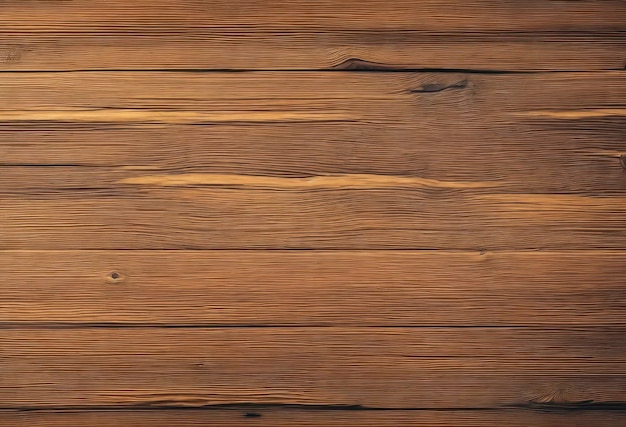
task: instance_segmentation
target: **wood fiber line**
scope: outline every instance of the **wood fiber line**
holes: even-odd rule
[[[423,0],[419,2],[404,0],[387,3],[379,1],[343,1],[340,8],[332,1],[291,0],[288,6],[278,1],[239,1],[236,8],[226,0],[206,2],[161,0],[157,1],[83,0],[79,1],[4,1],[0,10],[4,20],[1,32],[0,66],[7,70],[137,69],[196,68],[222,69],[419,68],[457,68],[496,70],[571,70],[618,69],[624,66],[623,18],[626,8],[620,0],[553,1],[531,1],[523,5],[493,0]]]
[[[494,411],[412,411],[394,410],[390,411],[322,410],[293,409],[254,407],[242,407],[229,409],[196,410],[102,411],[0,411],[0,423],[14,427],[163,427],[205,427],[210,425],[235,426],[317,427],[321,426],[336,427],[361,427],[365,426],[380,427],[412,426],[419,427],[491,427],[495,426],[518,427],[527,427],[531,425],[546,427],[614,427],[619,425],[626,413],[619,411],[578,411],[572,412],[556,411],[552,413],[543,411],[504,410]]]
[[[599,251],[550,253],[540,252],[498,252],[492,253],[404,251],[12,251],[0,252],[0,275],[3,279],[3,300],[0,312],[0,325],[27,326],[50,323],[81,326],[93,324],[134,325],[232,325],[421,326],[569,326],[623,324],[626,295],[623,284],[626,252]]]
[[[613,405],[626,399],[622,357],[624,353],[623,328],[595,330],[570,330],[423,329],[358,328],[354,329],[305,328],[139,329],[92,328],[65,330],[2,330],[0,354],[6,366],[0,395],[4,408],[115,407],[195,407],[224,404],[357,405],[368,408],[481,408],[538,405]]]

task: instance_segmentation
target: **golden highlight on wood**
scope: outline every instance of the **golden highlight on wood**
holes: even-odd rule
[[[229,186],[234,185],[246,187],[267,187],[279,189],[336,188],[356,188],[367,189],[405,187],[424,187],[457,189],[468,188],[482,188],[498,186],[494,183],[466,182],[450,182],[414,177],[407,177],[361,174],[356,174],[333,176],[318,176],[307,178],[281,178],[257,176],[206,174],[178,174],[176,175],[149,175],[123,179],[118,183],[125,184],[165,186],[206,185],[224,185]]]

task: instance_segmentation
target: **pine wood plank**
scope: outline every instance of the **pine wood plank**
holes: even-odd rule
[[[314,427],[324,426],[335,427],[359,427],[363,426],[382,427],[412,426],[421,427],[491,427],[495,426],[518,427],[527,427],[531,425],[546,427],[614,427],[620,424],[626,414],[621,411],[610,411],[606,412],[594,411],[557,412],[512,410],[478,411],[405,411],[401,410],[383,411],[323,410],[242,407],[230,409],[190,410],[110,411],[0,411],[0,423],[14,427],[168,427],[175,425],[181,427],[229,426]]]
[[[418,72],[378,73],[280,72],[147,72],[7,73],[0,82],[3,97],[0,101],[0,120],[3,126],[40,123],[54,123],[135,125],[208,124],[220,123],[331,122],[419,123],[425,128],[435,128],[454,123],[461,128],[477,127],[524,122],[567,123],[591,119],[619,119],[624,117],[623,99],[626,94],[624,73],[620,71],[601,72],[517,74],[485,74]]]
[[[441,68],[503,70],[572,70],[621,69],[624,64],[624,3],[618,0],[544,1],[526,2],[523,7],[516,3],[491,0],[366,1],[343,1],[340,6],[334,1],[293,0],[287,5],[279,1],[239,1],[236,7],[224,0],[206,2],[161,0],[157,1],[83,0],[79,1],[4,1],[0,10],[2,14],[0,67],[11,70],[133,69],[194,68],[225,69],[305,69],[338,68],[354,65],[353,59],[368,62],[374,67]]]
[[[423,178],[457,182],[492,182],[499,190],[523,193],[579,193],[617,195],[626,192],[626,181],[622,162],[626,162],[626,150],[622,143],[625,125],[613,117],[610,121],[594,119],[573,123],[520,122],[491,128],[465,125],[428,127],[417,123],[388,124],[360,123],[223,124],[214,126],[173,125],[161,128],[97,126],[53,125],[31,124],[20,129],[0,130],[0,193],[4,195],[35,191],[50,191],[85,187],[85,181],[98,188],[113,188],[118,180],[151,174],[183,174],[252,175],[266,177],[291,178],[331,175],[362,174]]]
[[[454,143],[463,146],[463,136],[469,134],[472,142],[483,136],[473,158],[481,158],[483,175],[472,177],[457,158],[449,157],[442,174],[415,173],[388,176],[386,173],[372,173],[368,165],[378,163],[372,154],[359,169],[339,176],[329,171],[311,177],[284,174],[257,175],[245,169],[247,164],[256,163],[253,153],[236,174],[203,170],[204,161],[191,162],[187,171],[186,160],[195,152],[183,155],[178,170],[153,170],[152,163],[120,166],[122,170],[62,170],[58,176],[48,170],[9,169],[2,190],[5,221],[2,249],[328,248],[326,249],[435,248],[435,249],[624,248],[623,158],[616,137],[623,130],[624,109],[618,107],[625,96],[624,73],[557,73],[540,75],[456,75],[423,73],[11,73],[0,85],[7,97],[0,101],[0,119],[7,131],[103,127],[162,130],[174,125],[183,137],[187,128],[196,129],[198,125],[344,124],[355,132],[364,123],[394,126],[414,125],[425,136],[431,130],[436,135],[424,145],[428,163],[438,164],[437,142],[458,134]],[[552,129],[552,136],[567,131],[577,141],[586,139],[590,129],[608,128],[610,140],[598,148],[577,148],[573,160],[567,148],[548,150],[547,161],[551,166],[526,183],[532,160],[507,173],[507,166],[517,158],[489,171],[488,165],[511,154],[482,155],[488,148],[499,154],[498,148],[519,134],[524,143],[531,137],[523,134],[530,129],[535,138],[541,129]],[[396,156],[374,172],[392,172]],[[584,157],[603,159],[588,171]],[[491,136],[505,135],[492,147],[485,143]],[[552,147],[561,143],[556,137],[541,145]],[[238,163],[236,151],[224,161]],[[400,126],[398,140],[407,134]],[[574,170],[581,180],[567,176]]]
[[[391,28],[406,30],[437,31],[489,30],[528,31],[547,29],[554,31],[574,29],[579,30],[622,30],[624,24],[619,12],[626,12],[626,7],[620,0],[585,0],[572,3],[567,1],[543,2],[535,1],[523,6],[516,3],[493,0],[423,0],[417,3],[411,0],[400,0],[390,3],[377,0],[347,0],[339,6],[331,0],[295,0],[286,5],[279,1],[258,2],[254,0],[243,0],[235,7],[227,0],[214,0],[210,2],[187,0],[176,2],[169,0],[138,0],[130,3],[119,0],[81,0],[69,2],[49,2],[9,0],[3,3],[6,31],[47,31],[59,29],[66,31],[100,31],[112,28],[129,30],[182,32],[187,28],[274,29],[284,31],[295,26],[301,29],[330,30],[334,29]],[[487,13],[491,19],[484,19]]]
[[[3,219],[0,223],[1,249],[391,249],[455,249],[488,250],[537,249],[545,250],[574,249],[626,249],[626,199],[622,196],[617,197],[552,194],[515,194],[442,188],[423,188],[411,181],[407,188],[379,188],[399,185],[392,181],[370,187],[369,177],[351,176],[303,182],[308,188],[296,188],[304,181],[288,181],[287,188],[268,185],[267,180],[243,177],[243,181],[255,188],[237,189],[242,180],[209,176],[211,185],[198,188],[157,186],[121,184],[115,189],[61,192],[0,199]],[[168,182],[194,183],[193,179],[170,177]],[[333,188],[335,182],[349,188]]]
[[[625,323],[623,308],[626,303],[623,266],[626,262],[626,253],[605,251],[547,253],[543,252],[497,252],[493,253],[405,251],[9,251],[0,252],[0,276],[3,280],[0,319],[1,325],[70,324],[169,325],[232,325],[421,326],[532,326],[619,325]]]
[[[280,177],[343,174],[405,175],[445,181],[487,181],[517,192],[622,192],[625,188],[622,138],[626,110],[619,108],[626,94],[623,72],[524,75],[489,75],[430,73],[145,73],[59,73],[7,74],[0,82],[0,126],[2,165],[66,165],[107,166],[175,173],[197,173],[274,176]],[[11,185],[3,184],[0,191],[11,191],[29,180],[15,179]]]
[[[624,402],[626,378],[622,359],[624,352],[623,329],[557,330],[446,328],[219,328],[215,329],[163,328],[89,328],[79,329],[5,329],[0,332],[3,381],[0,396],[5,408],[116,407],[196,407],[221,404],[357,405],[375,408],[486,408],[516,405],[583,405],[591,400],[597,405]]]
[[[316,31],[297,29],[288,32],[244,29],[239,32],[193,28],[179,34],[174,31],[148,34],[138,32],[129,37],[127,30],[111,28],[105,32],[68,32],[64,30],[41,32],[26,30],[0,32],[0,70],[15,71],[38,71],[193,69],[216,70],[232,69],[243,70],[334,70],[462,69],[478,71],[585,71],[622,69],[625,62],[626,41],[622,32],[571,31],[511,32],[506,30],[438,33],[434,29],[430,32],[382,29]]]

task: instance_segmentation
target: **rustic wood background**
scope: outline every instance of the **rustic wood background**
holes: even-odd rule
[[[0,14],[0,425],[10,427],[387,426],[620,427],[626,422],[626,0],[2,0]]]

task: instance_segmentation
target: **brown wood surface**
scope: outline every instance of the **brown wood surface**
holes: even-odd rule
[[[0,411],[0,422],[13,427],[43,426],[48,427],[166,427],[245,426],[308,427],[328,426],[335,427],[360,427],[364,426],[381,427],[406,426],[427,427],[491,427],[495,426],[518,427],[527,427],[531,425],[546,427],[618,427],[626,415],[623,411],[606,411],[570,412],[564,411],[548,412],[540,410],[534,411],[511,410],[493,411],[462,411],[403,410],[385,411],[331,410],[316,410],[292,408],[252,407],[240,407],[230,409],[192,410],[186,409],[139,411],[134,410],[116,411]]]
[[[4,286],[0,314],[0,324],[13,327],[23,321],[31,325],[108,325],[214,326],[279,325],[304,326],[532,326],[621,325],[626,298],[622,279],[626,256],[623,251],[515,252],[368,251],[6,251],[0,261],[0,277],[12,278]]]
[[[619,0],[344,0],[206,0],[7,0],[0,2],[0,427],[318,426],[541,427],[619,427],[626,424],[626,102],[626,2]]]
[[[3,21],[0,27],[0,68],[11,70],[151,69],[175,68],[234,69],[340,69],[348,67],[433,68],[488,70],[583,70],[620,69],[624,67],[626,43],[624,36],[626,8],[621,0],[546,1],[446,0],[342,1],[340,6],[332,0],[261,1],[238,1],[235,7],[231,1],[147,0],[5,1],[0,6]]]
[[[203,406],[230,404],[272,404],[330,406],[360,406],[368,408],[490,408],[502,406],[542,404],[562,404],[579,405],[592,401],[598,406],[626,399],[626,375],[622,358],[626,349],[623,328],[585,331],[463,328],[416,329],[412,328],[310,328],[220,328],[216,329],[138,328],[4,329],[0,335],[2,343],[1,358],[13,368],[2,375],[13,385],[0,390],[0,397],[5,408],[118,407]]]
[[[624,248],[625,186],[621,145],[611,135],[613,125],[621,129],[626,109],[615,107],[626,95],[623,72],[480,76],[408,73],[295,73],[286,82],[282,73],[60,73],[10,74],[0,85],[9,95],[0,112],[10,139],[25,127],[49,135],[86,126],[108,132],[119,152],[135,143],[116,138],[118,132],[134,135],[177,166],[166,170],[149,158],[105,169],[60,162],[59,168],[35,168],[9,159],[32,145],[21,134],[17,142],[9,143],[3,202],[5,215],[2,247],[6,249],[238,249],[243,248],[382,249],[555,249]],[[147,139],[160,129],[176,125],[179,137],[194,138],[180,145]],[[292,131],[276,142],[263,134],[238,140],[229,130],[233,126],[250,135],[259,127],[271,134]],[[351,140],[345,143],[342,134],[324,133],[320,147],[312,130],[321,124],[339,127]],[[362,157],[346,165],[357,142],[364,139],[380,147],[372,151],[359,147]],[[76,150],[61,141],[43,147],[42,158],[50,150],[65,150],[71,158]],[[586,126],[599,127],[600,147],[582,138],[590,132]],[[221,136],[197,127],[223,125],[221,140],[229,139],[226,146],[213,142]],[[562,147],[558,132],[564,127],[573,146]],[[469,165],[452,147],[460,147],[471,155]],[[502,150],[493,155],[492,132]],[[387,128],[396,150],[385,146]],[[201,156],[221,157],[215,165]],[[367,138],[368,129],[378,133],[379,139]],[[98,137],[83,129],[86,140]],[[538,141],[542,129],[550,140]],[[391,153],[382,158],[376,154],[382,149]],[[289,152],[284,164],[279,152]],[[305,134],[293,133],[292,124]]]

